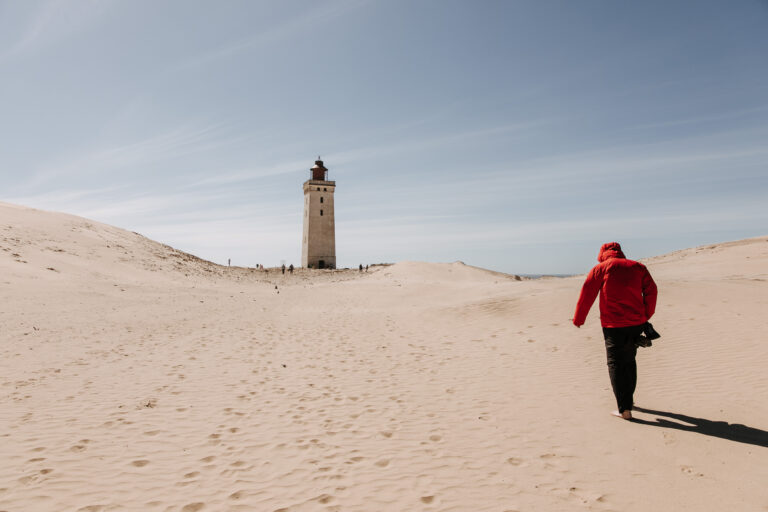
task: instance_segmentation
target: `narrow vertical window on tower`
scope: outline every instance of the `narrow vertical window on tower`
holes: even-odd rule
[[[323,210],[320,210],[320,216],[323,216]]]
[[[322,197],[320,197],[320,203],[324,203],[324,198]]]

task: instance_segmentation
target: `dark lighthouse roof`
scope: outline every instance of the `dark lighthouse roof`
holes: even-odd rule
[[[318,160],[315,161],[315,165],[310,169],[312,173],[312,180],[319,181],[327,181],[327,175],[328,169],[324,167],[322,160],[318,156]]]

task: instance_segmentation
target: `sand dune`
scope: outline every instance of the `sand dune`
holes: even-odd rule
[[[0,510],[298,511],[768,510],[768,423],[766,362],[768,358],[768,238],[764,237],[681,251],[646,260],[661,289],[655,325],[664,337],[639,355],[638,423],[619,421],[607,414],[613,407],[596,307],[581,330],[569,323],[582,278],[525,280],[464,265],[408,262],[357,271],[298,271],[293,275],[214,265],[135,234],[85,219],[0,203],[0,461]]]

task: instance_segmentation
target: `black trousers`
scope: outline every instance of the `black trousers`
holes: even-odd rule
[[[634,326],[614,328],[603,328],[610,380],[620,413],[626,410],[632,410],[633,404],[633,396],[636,386],[637,377],[636,354],[637,349],[634,341],[642,331],[642,325]]]

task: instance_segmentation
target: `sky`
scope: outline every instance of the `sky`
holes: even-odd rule
[[[510,273],[583,273],[594,265],[600,243],[617,240],[633,260],[700,245],[768,234],[768,0],[709,1],[477,0],[200,1],[192,0],[0,0],[0,201],[75,214],[130,230],[209,260],[243,266],[301,263],[303,184],[319,155],[337,184],[335,199],[337,266],[409,260],[464,263]]]

